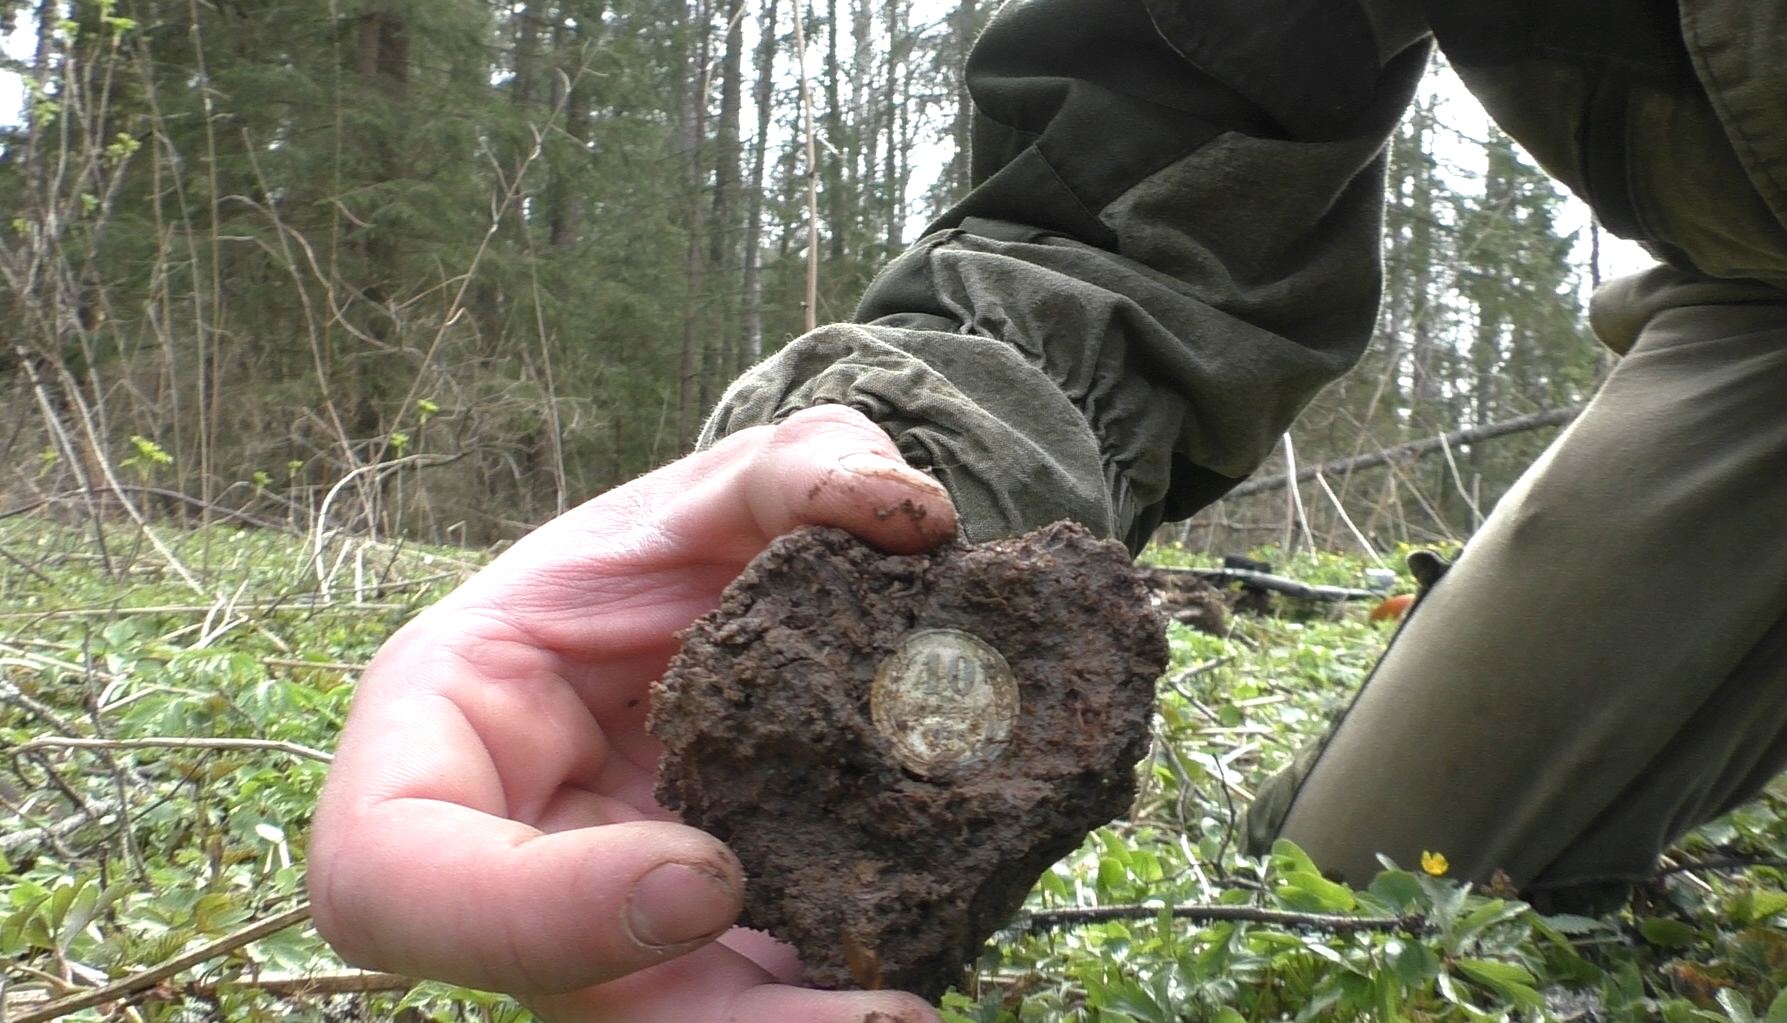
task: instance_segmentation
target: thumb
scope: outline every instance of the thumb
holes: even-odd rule
[[[741,908],[744,877],[730,850],[709,835],[674,823],[642,821],[544,834],[524,825],[437,800],[390,800],[351,821],[335,821],[330,835],[342,836],[351,825],[354,844],[402,848],[404,856],[346,856],[339,843],[318,842],[309,877],[318,932],[355,964],[520,994],[555,994],[603,983],[676,957],[715,939],[731,925]]]
[[[843,405],[824,405],[801,411],[775,426],[744,468],[741,497],[765,538],[781,535],[802,524],[839,527],[890,553],[916,553],[933,548],[957,534],[957,511],[941,483],[905,462],[891,438],[865,416]]]

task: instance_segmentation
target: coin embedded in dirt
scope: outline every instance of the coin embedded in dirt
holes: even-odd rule
[[[955,629],[928,629],[911,633],[894,653],[882,662],[871,692],[872,719],[877,730],[892,743],[894,756],[908,769],[927,778],[947,778],[963,775],[994,760],[1004,750],[1019,709],[1018,689],[1008,664],[996,649],[974,635]]]
[[[806,983],[828,988],[899,988],[934,1000],[962,977],[990,934],[1010,921],[1042,871],[1080,845],[1088,831],[1125,812],[1135,793],[1134,766],[1148,748],[1155,682],[1168,661],[1163,622],[1121,544],[1097,540],[1081,527],[1060,523],[1020,538],[977,545],[951,543],[928,555],[888,556],[837,530],[806,528],[775,541],[726,591],[718,608],[684,632],[682,649],[654,691],[649,728],[664,743],[657,792],[661,804],[729,844],[748,875],[742,924],[767,931],[800,951]]]

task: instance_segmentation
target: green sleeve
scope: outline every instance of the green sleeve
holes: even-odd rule
[[[934,473],[953,494],[968,538],[983,541],[1068,517],[1139,549],[1160,522],[1193,514],[1254,470],[1315,391],[1356,362],[1372,329],[1381,283],[1379,254],[1384,145],[1425,66],[1426,38],[1391,39],[1352,3],[1282,2],[1303,18],[1273,18],[1266,0],[1015,0],[997,13],[969,59],[967,77],[976,108],[972,193],[872,282],[853,323],[825,326],[802,337],[734,383],[707,424],[702,443],[821,402],[849,404],[884,426],[909,461]]]

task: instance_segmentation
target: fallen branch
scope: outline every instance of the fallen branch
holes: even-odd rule
[[[28,828],[0,836],[0,853],[12,856],[41,842],[66,838],[88,824],[99,821],[119,811],[121,805],[111,800],[96,800],[89,806],[77,809],[67,817],[45,826]]]
[[[1167,907],[1136,905],[1124,905],[1063,909],[1032,913],[1017,923],[1032,934],[1051,929],[1122,920],[1153,920],[1165,913],[1173,918],[1202,922],[1245,922],[1340,932],[1369,931],[1399,931],[1414,934],[1425,933],[1432,926],[1420,916],[1367,917],[1306,913],[1241,906],[1189,904]]]
[[[1446,450],[1450,446],[1471,444],[1544,427],[1567,424],[1579,414],[1584,406],[1575,405],[1528,415],[1401,444],[1373,453],[1302,468],[1294,474],[1297,481],[1313,480],[1318,476],[1340,476],[1390,462],[1411,459]],[[1289,474],[1279,473],[1271,476],[1246,480],[1228,492],[1223,499],[1230,500],[1286,487]]]
[[[16,517],[34,511],[51,503],[50,499],[45,498],[0,512],[0,520]]]
[[[150,737],[131,739],[116,739],[52,736],[36,738],[6,750],[7,754],[16,755],[43,749],[88,749],[111,750],[168,748],[173,749],[257,750],[280,752],[325,763],[332,762],[332,754],[288,741],[235,738]]]
[[[1249,586],[1273,591],[1312,601],[1381,600],[1386,594],[1373,590],[1307,584],[1293,579],[1247,569],[1235,568],[1206,569],[1202,568],[1175,568],[1152,566],[1145,569],[1147,573],[1165,575],[1190,575],[1218,586],[1233,582],[1241,582]]]
[[[312,915],[307,901],[293,909],[248,926],[192,951],[88,992],[56,1000],[16,1018],[10,1023],[46,1023],[81,1010],[117,1000],[154,986],[164,979],[307,920]]]
[[[162,605],[138,607],[107,606],[66,608],[35,611],[0,611],[0,619],[112,616],[125,616],[155,614],[208,614],[218,609],[216,604],[194,605]],[[323,599],[306,599],[296,600],[243,601],[231,605],[230,611],[244,613],[253,611],[272,612],[317,613],[328,611],[372,612],[413,610],[413,606],[395,603],[356,603]]]
[[[176,994],[206,998],[215,997],[221,989],[256,990],[281,998],[310,998],[369,993],[406,991],[417,983],[416,979],[396,974],[352,970],[308,975],[281,974],[239,977],[227,980],[201,981],[178,985]],[[2,1020],[17,1020],[21,1013],[42,1007],[50,1001],[50,993],[39,988],[7,993]]]
[[[28,562],[10,552],[4,546],[0,546],[0,555],[50,588],[56,589],[55,582]]]
[[[206,981],[180,985],[180,993],[207,996],[215,995],[220,988],[252,989],[283,997],[309,997],[409,990],[417,983],[417,979],[397,974],[351,970],[331,973],[304,975],[266,975],[218,981]]]
[[[1661,868],[1656,872],[1657,876],[1688,872],[1738,870],[1757,868],[1787,869],[1787,859],[1770,858],[1728,857],[1717,859],[1681,863]]]
[[[257,528],[276,530],[287,529],[284,524],[261,518],[244,511],[215,503],[175,490],[165,488],[117,483],[94,487],[96,494],[114,493],[122,499],[124,494],[131,493],[153,496],[184,503],[203,511],[208,510]],[[64,502],[78,499],[81,494],[55,494],[50,500]]]
[[[370,666],[366,663],[315,661],[287,658],[263,657],[259,659],[263,665],[274,667],[306,668],[350,672],[363,672]]]

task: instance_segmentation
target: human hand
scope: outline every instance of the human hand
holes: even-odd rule
[[[538,529],[390,639],[365,673],[315,817],[307,874],[317,928],[344,957],[358,965],[512,993],[546,1020],[687,1023],[932,1023],[938,1017],[922,1000],[896,992],[824,992],[793,987],[801,971],[792,950],[732,925],[742,904],[742,870],[719,840],[681,824],[652,799],[659,745],[644,729],[649,689],[678,647],[674,634],[717,604],[720,592],[770,540],[802,524],[836,525],[894,554],[926,551],[954,534],[956,514],[942,486],[903,463],[890,439],[867,419],[842,406],[822,406],[739,434],[594,499]]]

